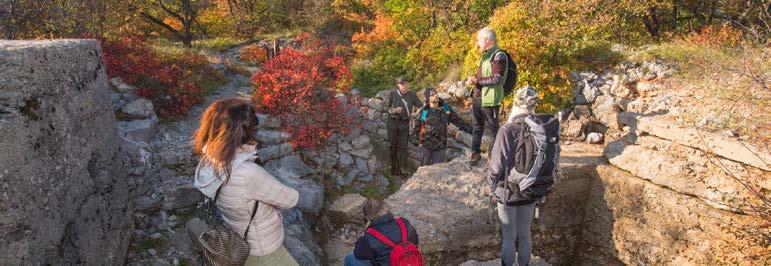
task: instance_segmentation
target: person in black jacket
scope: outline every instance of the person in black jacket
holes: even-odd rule
[[[517,144],[517,137],[523,128],[515,121],[522,119],[527,115],[534,113],[537,101],[537,92],[533,87],[527,86],[518,90],[514,101],[509,119],[498,131],[490,156],[487,173],[488,182],[493,186],[494,192],[502,234],[501,257],[503,266],[512,266],[516,255],[519,266],[529,265],[531,253],[531,235],[530,231],[533,215],[535,200],[522,197],[516,184],[509,184],[515,187],[505,186],[507,178],[516,161],[514,156]],[[520,243],[515,251],[515,241]]]
[[[354,250],[345,257],[344,265],[349,266],[372,265],[376,266],[381,265],[389,265],[390,257],[392,248],[388,246],[368,233],[366,233],[357,239]],[[405,241],[401,237],[401,232],[393,214],[391,214],[388,206],[383,200],[368,199],[363,208],[365,218],[369,221],[367,228],[373,228],[378,231],[397,244]],[[404,222],[407,230],[407,240],[418,246],[419,242],[418,235],[415,229],[407,219],[401,218]]]

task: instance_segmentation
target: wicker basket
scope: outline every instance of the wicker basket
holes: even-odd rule
[[[224,266],[229,265],[236,265],[240,266],[244,264],[249,254],[250,248],[243,236],[223,226],[214,226],[200,236],[199,241],[201,245],[205,265],[220,265]]]

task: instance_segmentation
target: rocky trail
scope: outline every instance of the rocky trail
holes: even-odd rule
[[[181,119],[159,123],[155,137],[148,146],[148,151],[156,155],[155,166],[158,170],[157,182],[151,185],[146,196],[139,198],[135,203],[142,212],[135,213],[138,228],[147,228],[135,230],[133,243],[128,258],[128,265],[198,265],[197,254],[184,228],[185,222],[193,216],[194,204],[202,198],[192,183],[196,159],[192,153],[191,138],[199,123],[200,116],[207,105],[219,99],[230,97],[239,97],[248,99],[251,95],[253,88],[248,77],[230,71],[223,65],[215,63],[215,68],[221,70],[227,81],[224,85],[211,92],[204,98],[203,103],[191,109],[190,115]],[[240,63],[236,57],[240,47],[236,47],[220,55],[233,63]]]
[[[198,259],[183,226],[203,196],[192,184],[197,159],[192,153],[190,139],[204,106],[221,97],[248,97],[252,89],[248,77],[229,72],[226,66],[214,63],[229,78],[227,83],[212,93],[184,119],[158,122],[150,102],[137,96],[131,86],[106,76],[98,42],[86,40],[0,42],[0,69],[5,69],[0,97],[0,145],[5,169],[1,172],[0,233],[1,261],[9,265],[198,265]],[[560,113],[562,144],[559,177],[532,228],[534,265],[765,265],[771,258],[768,198],[771,190],[769,150],[734,135],[688,126],[677,119],[686,107],[681,100],[690,95],[665,83],[672,70],[665,63],[624,63],[604,73],[571,73],[575,106]],[[287,251],[302,265],[337,265],[362,233],[361,205],[367,197],[384,197],[394,213],[409,218],[419,232],[421,248],[430,265],[496,265],[500,245],[497,221],[488,196],[482,167],[468,168],[471,136],[451,126],[448,131],[448,163],[418,168],[410,178],[402,180],[387,176],[384,92],[367,99],[352,93],[338,96],[357,120],[348,134],[333,136],[318,150],[294,150],[278,120],[262,114],[256,137],[261,143],[257,153],[266,161],[264,168],[282,182],[300,192],[299,206],[282,212]],[[455,103],[464,96],[462,87],[455,83],[440,88],[440,97]],[[237,63],[235,47],[220,57]],[[410,145],[409,154],[413,162],[419,157],[417,147]]]

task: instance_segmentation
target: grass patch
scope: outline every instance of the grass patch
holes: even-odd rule
[[[166,249],[170,246],[170,241],[165,237],[160,237],[162,238],[155,239],[151,238],[144,240],[140,242],[140,247],[144,250],[151,249],[155,249],[155,250],[160,252]]]
[[[180,260],[179,258],[179,266],[193,266],[193,262],[189,259],[185,258],[181,258]]]
[[[245,40],[227,37],[217,37],[211,39],[197,40],[193,42],[193,47],[200,49],[218,52],[223,52],[233,48],[246,42]]]
[[[308,29],[296,28],[294,29],[290,29],[286,30],[267,33],[257,35],[255,39],[260,40],[266,40],[287,39],[292,39],[298,36],[304,32],[308,32]]]
[[[181,42],[173,41],[168,39],[162,38],[157,38],[150,41],[153,51],[160,56],[171,56],[171,57],[189,53],[198,53],[197,49],[185,47]]]

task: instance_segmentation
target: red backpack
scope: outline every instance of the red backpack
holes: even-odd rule
[[[391,247],[392,249],[390,257],[390,265],[395,266],[423,266],[424,264],[422,255],[415,244],[407,240],[407,230],[405,224],[401,218],[402,217],[395,217],[395,219],[400,228],[402,243],[396,244],[391,240],[381,233],[373,228],[368,228],[367,232],[385,244]]]

